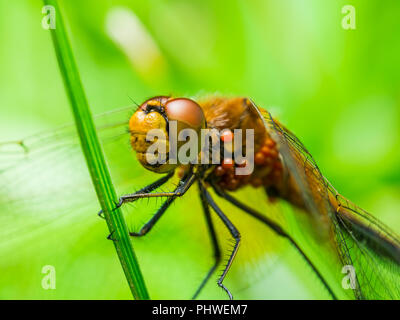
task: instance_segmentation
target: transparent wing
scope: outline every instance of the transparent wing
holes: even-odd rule
[[[60,220],[68,211],[68,220],[73,219],[74,215],[80,213],[79,208],[85,208],[89,205],[98,205],[92,186],[75,127],[71,124],[53,131],[35,135],[20,141],[13,141],[0,143],[0,203],[2,210],[0,217],[2,242],[0,247],[7,247],[9,241],[17,241],[22,243],[40,228]],[[127,158],[133,156],[129,149],[129,140],[126,125],[133,108],[128,107],[96,117],[96,125],[105,150],[112,158],[113,148],[126,148]]]
[[[397,235],[380,221],[364,210],[358,207],[337,193],[331,186],[329,189],[331,195],[336,197],[337,203],[337,219],[345,237],[343,240],[349,253],[352,258],[360,288],[360,298],[375,299],[400,299],[400,242]]]
[[[266,127],[273,137],[279,144],[281,154],[288,173],[288,184],[296,185],[288,190],[294,193],[285,195],[287,200],[298,205],[299,201],[294,201],[297,191],[301,196],[303,208],[309,213],[317,223],[313,225],[319,228],[318,233],[325,233],[332,239],[343,266],[354,266],[355,276],[353,286],[354,296],[359,299],[395,299],[400,297],[400,244],[398,236],[381,222],[340,195],[336,191],[321,173],[312,156],[296,136],[272,118],[270,114],[264,110],[258,109],[265,122]]]

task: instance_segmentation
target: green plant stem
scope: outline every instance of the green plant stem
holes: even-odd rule
[[[77,129],[81,140],[81,144],[95,189],[109,229],[113,239],[116,250],[134,298],[137,299],[149,299],[148,293],[131,242],[123,215],[119,209],[113,210],[115,206],[116,195],[100,144],[98,139],[93,120],[87,101],[81,82],[77,66],[75,62],[62,19],[61,13],[58,6],[57,0],[44,0],[44,4],[54,6],[56,14],[56,28],[51,30],[52,37],[60,69],[73,112]]]

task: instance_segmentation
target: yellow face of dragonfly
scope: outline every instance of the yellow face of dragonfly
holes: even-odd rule
[[[172,98],[164,96],[158,96],[150,99],[144,102],[132,116],[129,122],[130,140],[132,148],[136,151],[137,158],[143,167],[149,170],[159,173],[169,172],[181,164],[177,158],[176,164],[169,160],[170,144],[170,136],[172,128],[176,129],[175,135],[177,151],[185,142],[176,138],[183,129],[193,129],[199,138],[200,130],[206,126],[205,118],[201,108],[195,101],[185,98]],[[157,142],[157,150],[151,147]],[[200,149],[200,143],[197,144]]]

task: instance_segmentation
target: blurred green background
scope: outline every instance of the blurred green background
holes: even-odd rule
[[[400,27],[399,23],[400,3],[396,0],[381,2],[297,0],[221,1],[152,0],[148,1],[69,1],[60,4],[90,106],[94,114],[112,110],[161,94],[185,96],[213,93],[251,97],[257,104],[269,110],[302,140],[316,160],[323,173],[342,194],[387,223],[396,231],[400,231],[400,129]],[[0,198],[3,209],[0,231],[0,299],[60,298],[118,298],[129,299],[130,295],[112,245],[104,239],[107,234],[105,223],[96,219],[97,202],[78,147],[75,143],[73,148],[52,148],[48,151],[39,148],[33,160],[25,158],[10,171],[2,170]],[[42,28],[42,1],[11,1],[0,0],[0,98],[0,141],[21,139],[40,131],[52,130],[73,120],[55,56],[49,31]],[[152,298],[190,298],[212,260],[203,220],[193,207],[200,208],[193,190],[190,200],[180,202],[163,217],[163,223],[145,238],[134,242]],[[326,293],[315,287],[302,261],[298,270],[280,262],[267,268],[260,262],[250,272],[257,280],[264,279],[264,283],[253,288],[255,280],[239,278],[241,268],[232,272],[232,286],[238,288],[240,298],[327,298]],[[132,187],[141,187],[156,177],[143,173],[129,153],[122,169],[110,164],[119,193],[132,191]],[[57,271],[57,290],[43,290],[41,267],[54,264]],[[341,23],[344,15],[340,11],[345,4],[355,5],[356,13],[356,30],[343,30]],[[212,280],[201,298],[226,298]],[[110,161],[122,162],[110,146]],[[141,223],[129,215],[128,222],[137,228]]]

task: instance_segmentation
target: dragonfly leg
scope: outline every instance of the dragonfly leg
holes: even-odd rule
[[[161,217],[163,214],[176,198],[174,197],[169,197],[162,205],[152,217],[149,221],[144,224],[140,229],[139,232],[129,232],[130,236],[136,237],[140,237],[146,235],[152,228],[155,224]]]
[[[152,193],[146,190],[141,192],[136,192],[132,194],[128,194],[121,196],[118,203],[117,208],[121,207],[124,203],[133,202],[137,200],[142,198],[169,197],[178,197],[183,196],[193,183],[197,179],[194,173],[190,173],[180,181],[178,187],[174,191],[170,192],[158,192]]]
[[[220,287],[223,288],[228,295],[230,300],[234,299],[231,293],[223,283],[223,282],[228,272],[237,253],[239,246],[241,238],[239,231],[236,228],[217,205],[207,190],[203,187],[202,191],[206,200],[216,213],[225,225],[231,234],[235,241],[232,252],[231,252],[227,263],[222,273],[217,282]]]
[[[165,192],[149,194],[147,195],[155,195],[159,197],[164,197],[164,196],[168,197],[168,198],[157,211],[148,222],[144,224],[141,228],[139,232],[130,232],[130,236],[138,237],[143,236],[149,232],[155,224],[161,217],[163,214],[177,197],[182,196],[189,188],[194,181],[195,176],[192,174],[180,180],[179,184],[173,192]],[[132,195],[127,195],[120,198],[125,200],[120,201],[120,205],[125,202],[129,202],[132,201],[128,198]],[[146,195],[145,192],[141,194]],[[143,196],[143,198],[147,196]]]
[[[150,192],[166,183],[174,174],[174,171],[171,171],[171,172],[159,179],[149,185],[144,187],[136,192],[134,193],[137,194],[142,193],[146,193]],[[101,210],[98,212],[98,216],[101,218],[105,219],[104,215],[103,210]],[[120,207],[120,205],[119,203],[115,203],[115,207],[114,210]]]
[[[221,252],[219,246],[215,229],[212,221],[210,212],[209,205],[203,191],[204,187],[201,183],[199,183],[200,193],[200,197],[203,209],[204,212],[209,233],[213,247],[215,260],[214,263],[203,280],[193,296],[192,299],[196,299],[199,294],[216,269],[221,259]]]
[[[115,231],[114,229],[107,237],[108,240],[117,241],[114,237],[113,239],[113,235]]]
[[[310,267],[327,290],[328,292],[335,301],[337,298],[333,291],[328,284],[316,267],[307,256],[291,236],[285,231],[276,223],[260,213],[244,204],[220,188],[214,183],[211,184],[216,193],[237,207],[264,223],[280,236],[286,238],[298,252],[305,260]]]

